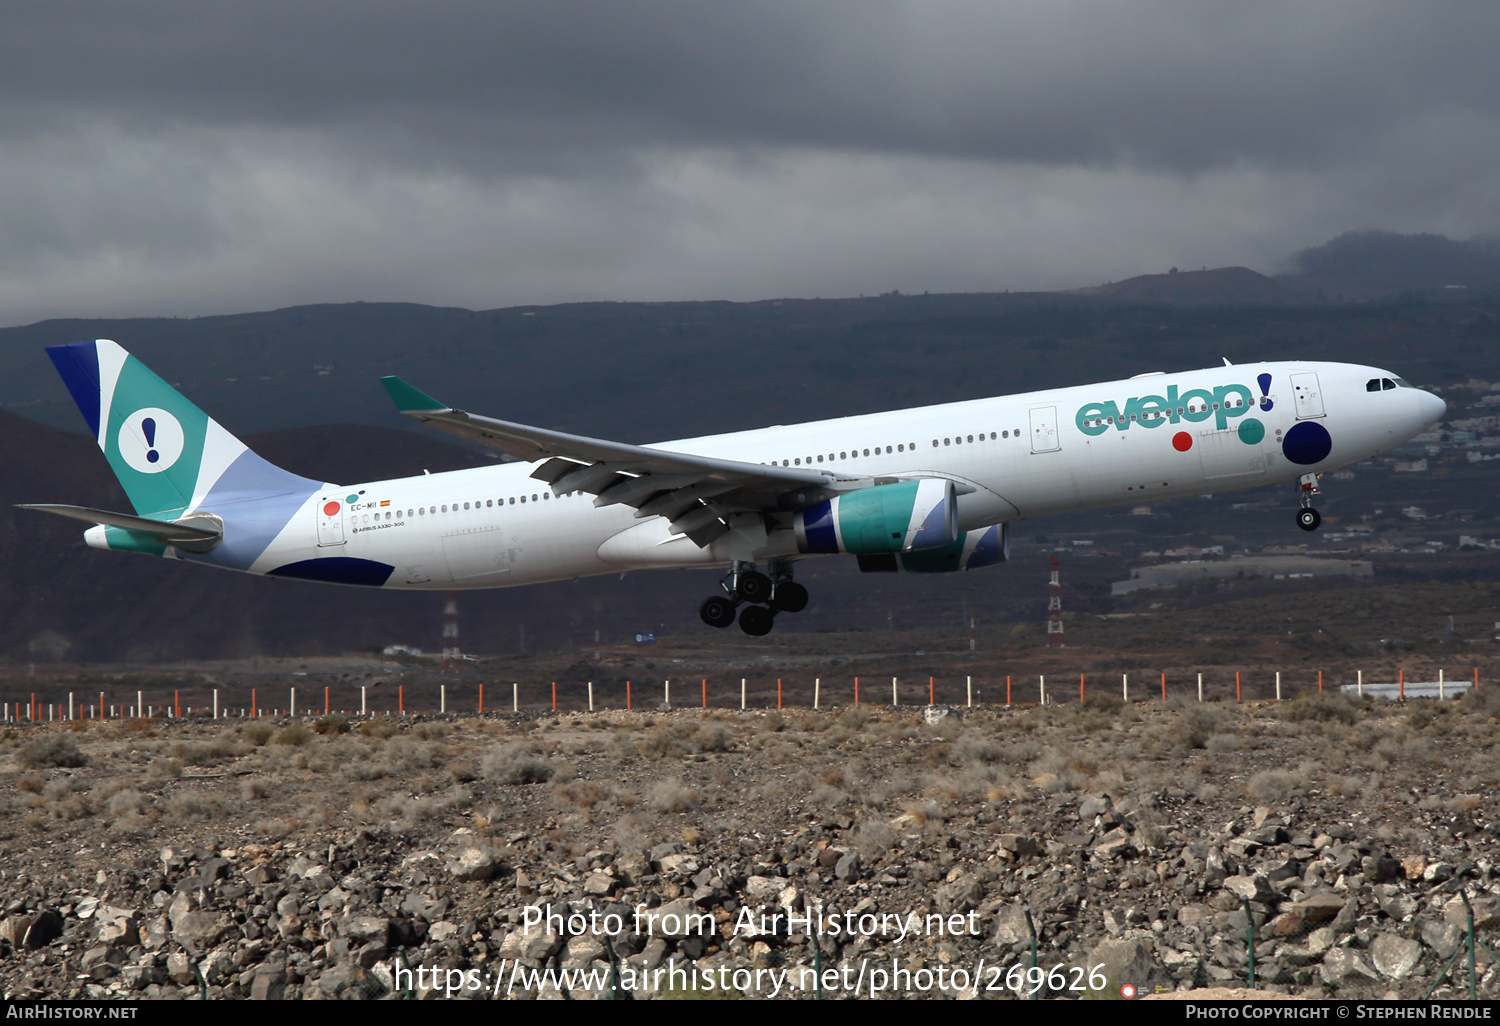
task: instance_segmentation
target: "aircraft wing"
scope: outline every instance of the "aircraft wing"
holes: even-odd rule
[[[391,375],[380,380],[400,412],[437,429],[526,462],[544,461],[531,476],[548,483],[555,495],[577,490],[594,495],[596,507],[619,503],[634,507],[638,518],[661,515],[671,521],[671,530],[703,546],[731,530],[723,518],[735,512],[791,511],[838,492],[872,484],[870,478],[843,478],[823,472],[712,458],[586,437],[479,416],[444,405],[399,378]]]

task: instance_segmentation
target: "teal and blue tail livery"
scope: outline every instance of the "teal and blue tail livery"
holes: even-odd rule
[[[249,569],[322,483],[291,474],[265,461],[112,340],[97,340],[52,347],[47,350],[138,516],[58,506],[47,510],[100,524],[85,536],[95,547],[165,553],[168,545],[191,558],[236,569]],[[206,539],[184,544],[186,538],[217,530],[222,538],[205,553]]]

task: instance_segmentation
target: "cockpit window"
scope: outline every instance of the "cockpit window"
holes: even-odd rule
[[[1382,385],[1385,390],[1393,390],[1396,386],[1395,382],[1389,378],[1382,378]]]
[[[1368,381],[1366,386],[1367,392],[1377,392],[1381,391],[1381,386],[1380,379],[1371,379]]]

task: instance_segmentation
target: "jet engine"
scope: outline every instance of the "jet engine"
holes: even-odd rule
[[[850,553],[860,555],[905,553],[935,549],[951,544],[959,536],[956,527],[956,491],[951,480],[924,478],[876,486],[842,494],[798,512],[794,520],[794,530],[799,553]]]

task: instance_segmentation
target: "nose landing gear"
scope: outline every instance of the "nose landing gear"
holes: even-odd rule
[[[746,605],[738,614],[739,626],[749,636],[763,636],[771,631],[777,613],[794,613],[802,611],[809,601],[806,588],[794,582],[789,567],[776,565],[769,567],[773,576],[758,572],[751,563],[737,563],[721,582],[726,595],[709,597],[700,604],[700,617],[708,626],[724,628],[735,622],[737,606]]]
[[[1312,505],[1312,496],[1319,493],[1317,474],[1305,474],[1299,480],[1299,501],[1300,507],[1296,514],[1297,524],[1303,531],[1314,531],[1321,525],[1321,515]]]

